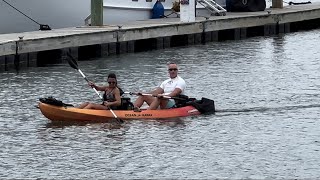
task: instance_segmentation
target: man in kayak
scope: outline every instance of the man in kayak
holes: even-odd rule
[[[179,76],[178,75],[178,67],[176,63],[169,63],[168,66],[168,70],[170,78],[162,82],[161,85],[151,92],[152,96],[142,95],[140,95],[134,103],[134,111],[140,111],[140,109],[139,109],[143,104],[145,101],[149,106],[148,110],[149,109],[156,109],[160,106],[161,109],[167,109],[171,108],[175,106],[175,101],[167,97],[174,97],[184,93],[185,87],[186,89],[186,84],[184,80]],[[137,93],[140,94],[142,93]]]
[[[116,75],[114,73],[110,73],[108,76],[107,81],[109,85],[107,86],[98,86],[91,82],[89,82],[89,86],[93,87],[94,88],[98,91],[102,91],[104,92],[103,97],[103,102],[102,104],[98,104],[86,102],[80,105],[79,108],[84,109],[94,109],[107,110],[111,108],[112,109],[117,109],[117,107],[121,105],[121,100],[120,91],[123,91],[118,88]]]

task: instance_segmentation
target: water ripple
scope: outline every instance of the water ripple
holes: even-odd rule
[[[79,67],[89,79],[99,84],[104,84],[108,73],[115,72],[118,76],[120,86],[126,91],[150,91],[167,77],[166,62],[175,60],[179,65],[180,74],[187,82],[187,95],[198,98],[205,97],[215,100],[217,111],[215,115],[205,115],[167,120],[138,120],[126,122],[122,125],[101,123],[92,124],[84,123],[52,123],[44,117],[36,106],[40,97],[53,96],[65,102],[77,105],[84,101],[100,102],[98,98],[79,73],[70,67],[66,62],[56,66],[33,68],[21,71],[17,74],[11,72],[1,73],[0,102],[0,136],[1,140],[0,157],[0,178],[9,179],[33,178],[38,179],[95,179],[99,178],[116,179],[216,179],[316,179],[320,178],[319,167],[320,143],[319,138],[320,80],[320,49],[318,48],[319,30],[315,30],[270,37],[260,37],[237,41],[216,42],[188,47],[175,48],[103,58],[90,61],[79,61]],[[133,101],[136,96],[129,96]]]

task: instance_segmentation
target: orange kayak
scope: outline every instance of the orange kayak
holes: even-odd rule
[[[114,120],[113,114],[108,110],[103,110],[81,109],[73,107],[69,107],[57,106],[39,102],[39,107],[41,111],[44,116],[52,121],[78,122],[106,122]],[[174,108],[170,109],[148,110],[143,110],[140,112],[135,112],[132,110],[114,110],[114,112],[118,118],[123,120],[142,119],[163,119],[181,117],[196,115],[202,114],[193,106],[184,106],[186,107]]]

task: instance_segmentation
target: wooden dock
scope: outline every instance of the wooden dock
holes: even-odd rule
[[[282,9],[267,9],[261,12],[240,12],[242,13],[229,12],[224,16],[196,17],[196,21],[191,23],[182,23],[179,18],[169,18],[145,20],[110,26],[96,27],[89,26],[83,27],[75,27],[59,29],[55,29],[48,31],[37,31],[20,33],[4,34],[0,34],[0,72],[8,70],[14,66],[41,66],[47,64],[61,62],[65,56],[67,51],[77,58],[82,59],[107,56],[114,54],[137,52],[155,49],[160,49],[178,46],[190,45],[215,41],[244,39],[245,38],[255,36],[266,36],[309,29],[319,28],[320,24],[320,3],[312,3],[314,4],[295,5],[287,6]]]

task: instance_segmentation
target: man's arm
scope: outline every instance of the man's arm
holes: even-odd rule
[[[182,92],[183,91],[179,88],[175,88],[174,91],[167,95],[168,96],[172,97],[180,95]]]
[[[151,94],[154,96],[158,96],[156,95],[160,94],[164,93],[164,90],[162,88],[158,87],[156,89],[151,92]]]

